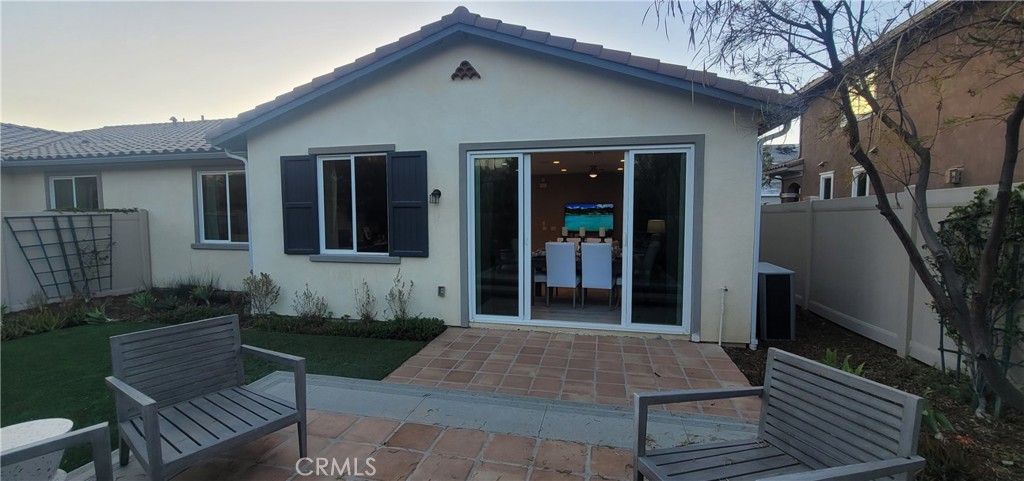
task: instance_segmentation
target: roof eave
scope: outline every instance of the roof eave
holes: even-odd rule
[[[221,151],[143,154],[137,155],[78,157],[14,160],[4,159],[0,164],[0,168],[8,169],[51,167],[80,167],[118,165],[149,165],[154,163],[169,162],[216,160],[232,160]]]
[[[330,94],[354,81],[371,74],[458,33],[468,34],[537,52],[544,53],[567,60],[613,71],[640,79],[646,80],[754,109],[771,110],[773,106],[769,103],[722,90],[695,82],[669,76],[589,55],[461,23],[449,26],[424,38],[417,42],[317,88],[310,92],[226,131],[206,138],[213,145],[231,149],[245,149],[244,136],[252,130],[278,117]]]

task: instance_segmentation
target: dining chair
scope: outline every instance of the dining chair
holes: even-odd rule
[[[609,311],[613,304],[613,290],[614,286],[612,275],[612,244],[594,243],[588,243],[581,246],[582,252],[582,303],[585,308],[586,289],[603,289],[609,291]]]
[[[595,238],[591,237],[586,239],[586,243],[601,243],[602,241],[603,240],[599,238]]]
[[[549,242],[545,244],[547,273],[546,274],[546,291],[547,305],[550,305],[550,288],[573,288],[573,308],[576,304],[576,291],[580,284],[580,278],[576,271],[575,252],[574,243],[565,243]]]

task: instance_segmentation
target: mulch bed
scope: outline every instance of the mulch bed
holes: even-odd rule
[[[797,341],[762,341],[756,350],[740,347],[725,348],[726,352],[753,385],[762,385],[768,347],[776,347],[815,360],[824,359],[826,349],[838,350],[840,361],[849,354],[852,367],[864,363],[863,377],[927,398],[939,412],[945,414],[957,431],[946,434],[941,442],[922,432],[920,454],[928,459],[928,467],[915,479],[924,480],[1024,480],[1024,417],[1022,413],[1005,408],[1001,420],[977,419],[970,404],[970,389],[965,382],[959,382],[953,377],[913,359],[898,357],[894,350],[852,332],[808,311],[800,310],[797,317]]]

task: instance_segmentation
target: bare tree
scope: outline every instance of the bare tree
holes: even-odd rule
[[[930,5],[914,0],[896,3],[837,1],[751,0],[706,1],[692,4],[675,0],[655,0],[649,10],[667,30],[676,19],[688,27],[690,40],[710,66],[718,66],[791,93],[798,109],[819,98],[832,103],[851,156],[864,170],[874,190],[878,208],[904,248],[915,271],[933,299],[937,311],[959,335],[989,387],[1011,405],[1024,410],[1024,392],[1008,380],[995,356],[991,302],[1006,229],[1014,170],[1021,152],[1020,138],[1024,104],[1024,3],[1016,2],[938,2]],[[933,167],[932,147],[935,140],[960,124],[981,119],[998,120],[1005,127],[1005,141],[990,227],[978,267],[971,278],[959,270],[940,239],[928,212],[928,189]],[[908,87],[931,81],[940,92],[942,81],[958,74],[977,75],[987,85],[1011,85],[1003,112],[981,112],[971,118],[945,119],[924,133],[903,100]],[[919,250],[910,232],[895,213],[883,176],[905,187],[910,195],[914,218],[925,246]],[[897,144],[899,158],[884,158],[865,148],[864,131],[881,130]],[[942,74],[917,74],[902,63],[910,53],[924,46],[934,51],[928,66],[940,65]],[[998,60],[991,69],[961,71],[973,59],[988,55]],[[862,123],[864,108],[870,109],[870,120]],[[955,39],[938,45],[936,38]],[[820,76],[805,86],[807,76]],[[935,109],[941,114],[941,99]]]

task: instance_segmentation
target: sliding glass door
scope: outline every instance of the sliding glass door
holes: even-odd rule
[[[678,326],[689,332],[690,281],[692,242],[692,233],[689,228],[692,215],[692,169],[693,157],[691,149],[630,150],[627,163],[627,197],[626,266],[623,277],[625,319],[627,325]]]
[[[476,317],[496,316],[520,318],[521,314],[521,275],[523,271],[521,249],[521,220],[522,204],[521,155],[481,156],[471,155],[472,190],[471,195],[472,223],[470,232],[473,237],[472,273],[473,307]]]

